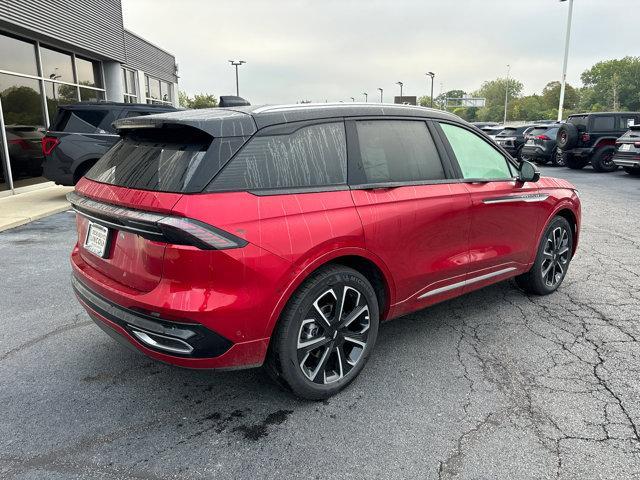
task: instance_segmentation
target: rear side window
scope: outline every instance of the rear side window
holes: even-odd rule
[[[593,118],[593,124],[592,129],[595,131],[610,131],[615,130],[615,118],[612,116],[597,116]]]
[[[205,133],[196,129],[186,127],[171,129],[146,129],[127,135],[111,149],[89,170],[86,177],[95,181],[130,188],[166,192],[175,192],[190,193],[202,191],[224,164],[246,141],[245,137],[218,138],[214,140]]]
[[[449,124],[442,123],[441,126],[452,148],[465,179],[509,179],[513,177],[506,158],[502,154],[488,143],[482,138],[466,129]]]
[[[207,190],[220,191],[300,188],[342,185],[346,184],[346,144],[344,122],[334,122],[303,127],[290,134],[257,136],[251,139],[247,144],[220,173]]]
[[[116,133],[110,124],[114,120],[114,115],[110,111],[105,109],[97,110],[91,110],[80,109],[76,110],[60,110],[59,116],[55,122],[54,130],[59,131],[73,133],[85,133],[89,134],[104,133]]]
[[[425,122],[421,121],[387,120],[374,120],[370,121],[357,121],[356,126],[363,170],[366,183],[422,181],[444,179],[445,175],[438,153]]]
[[[588,116],[584,115],[579,115],[577,116],[570,116],[567,120],[567,122],[572,124],[576,126],[577,127],[582,127],[587,128]]]

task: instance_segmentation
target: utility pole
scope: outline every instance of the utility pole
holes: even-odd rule
[[[573,4],[573,0],[569,0],[569,5],[567,19],[567,23],[565,41],[565,49],[564,54],[563,69],[561,81],[560,97],[559,101],[558,114],[557,120],[561,121],[563,117],[563,107],[565,94],[566,76],[568,59],[570,42],[570,38],[572,18]],[[563,2],[568,0],[559,0]]]
[[[433,93],[434,81],[435,73],[431,72],[428,72],[425,74],[431,78],[431,92],[430,107],[433,108]]]
[[[510,66],[508,63],[507,68],[506,84],[505,91],[505,102],[504,115],[503,124],[506,124],[507,118],[508,95],[509,89],[509,80]]]
[[[403,82],[401,81],[399,81],[395,83],[400,86],[400,102],[402,105],[403,101]]]
[[[380,88],[380,87],[376,89],[380,91],[380,103],[383,103],[383,88]]]
[[[246,63],[246,61],[242,60],[237,61],[233,60],[229,60],[230,64],[235,67],[236,85],[236,95],[239,96],[239,87],[238,70],[238,66],[242,65]]]

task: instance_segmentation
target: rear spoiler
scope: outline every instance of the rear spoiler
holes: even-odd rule
[[[144,116],[126,118],[115,121],[112,125],[120,132],[136,129],[150,129],[171,128],[179,125],[192,127],[201,130],[214,137],[252,136],[257,130],[256,125],[251,115],[240,111],[216,108],[197,110],[187,110]]]

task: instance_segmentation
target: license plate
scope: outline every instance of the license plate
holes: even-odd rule
[[[533,145],[535,143],[534,140],[530,139],[526,141],[526,144],[529,145]]]
[[[619,151],[630,151],[631,149],[631,144],[623,144],[619,147]]]
[[[84,248],[95,255],[104,258],[106,254],[107,244],[108,244],[109,232],[108,228],[92,222],[89,222],[87,233],[84,245]]]

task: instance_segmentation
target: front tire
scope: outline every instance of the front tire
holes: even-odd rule
[[[526,292],[538,295],[547,295],[554,292],[561,284],[565,277],[572,257],[573,247],[573,233],[569,223],[564,217],[556,216],[548,225],[542,237],[533,266],[527,273],[517,276],[515,280],[518,286]]]
[[[292,296],[280,319],[272,341],[267,361],[267,370],[279,383],[292,391],[296,396],[310,400],[320,400],[333,396],[353,381],[364,367],[375,344],[379,322],[379,310],[377,296],[369,281],[357,271],[341,265],[334,265],[321,268],[305,281]]]

